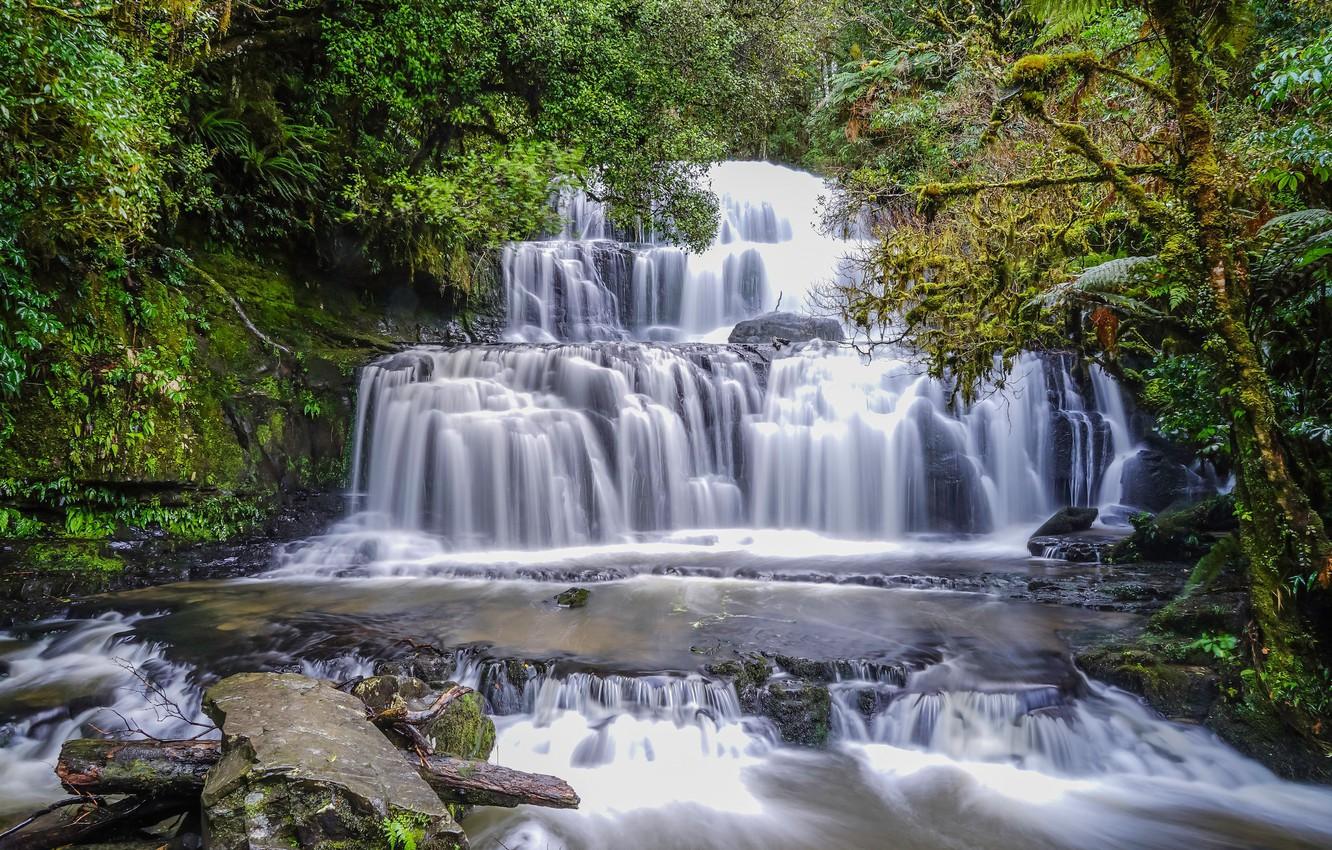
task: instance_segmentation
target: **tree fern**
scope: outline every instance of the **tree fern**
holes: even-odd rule
[[[1255,237],[1251,270],[1253,281],[1261,288],[1280,288],[1284,285],[1298,284],[1332,255],[1332,211],[1314,208],[1302,210],[1277,217],[1265,224]]]
[[[1046,308],[1065,304],[1102,305],[1113,309],[1122,315],[1136,318],[1167,319],[1167,313],[1147,302],[1153,294],[1149,285],[1159,278],[1162,268],[1158,258],[1151,256],[1139,256],[1112,260],[1087,269],[1074,279],[1052,287],[1033,300],[1032,304]]]

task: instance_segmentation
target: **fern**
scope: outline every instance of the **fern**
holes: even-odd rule
[[[1277,217],[1265,224],[1255,238],[1253,247],[1252,278],[1259,287],[1269,288],[1292,284],[1299,285],[1308,274],[1314,272],[1321,261],[1332,255],[1332,211],[1314,208],[1302,210]]]
[[[1107,305],[1123,315],[1141,318],[1166,319],[1166,313],[1148,303],[1142,296],[1157,293],[1148,283],[1157,283],[1162,271],[1160,261],[1154,256],[1115,259],[1087,269],[1074,279],[1052,287],[1030,302],[1036,306],[1047,307],[1070,303]],[[1177,306],[1178,299],[1173,291],[1165,291],[1172,306]]]
[[[1045,25],[1039,41],[1043,43],[1069,35],[1083,26],[1096,16],[1114,5],[1108,0],[1026,0],[1025,4],[1031,16]]]
[[[404,812],[400,812],[392,818],[385,818],[381,820],[380,826],[389,850],[417,850],[417,844],[422,832],[419,816]]]

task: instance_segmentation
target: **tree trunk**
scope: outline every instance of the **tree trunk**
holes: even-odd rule
[[[565,781],[554,776],[521,772],[483,762],[437,755],[426,757],[425,764],[419,766],[419,772],[442,800],[471,805],[509,807],[526,804],[568,809],[578,808],[580,798]]]
[[[1171,67],[1171,87],[1175,96],[1185,179],[1184,190],[1197,224],[1196,267],[1205,278],[1209,302],[1201,305],[1212,329],[1203,346],[1223,376],[1222,399],[1231,419],[1242,547],[1249,559],[1250,596],[1259,635],[1253,656],[1272,703],[1305,734],[1318,730],[1317,721],[1293,703],[1291,684],[1310,680],[1306,660],[1312,649],[1293,601],[1285,597],[1284,583],[1290,576],[1317,572],[1325,581],[1329,576],[1329,544],[1322,520],[1294,475],[1281,441],[1276,407],[1259,353],[1246,325],[1248,282],[1244,262],[1232,254],[1227,210],[1223,200],[1215,135],[1215,118],[1204,95],[1204,24],[1187,4],[1172,0],[1147,0],[1150,13],[1165,39]],[[1164,253],[1181,254],[1193,246],[1168,243]]]

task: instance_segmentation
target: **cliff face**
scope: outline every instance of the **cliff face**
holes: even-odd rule
[[[258,529],[284,503],[299,494],[336,492],[344,486],[354,414],[355,370],[370,357],[408,343],[483,340],[493,331],[482,298],[445,300],[433,291],[404,282],[346,280],[332,274],[304,271],[295,262],[248,260],[222,254],[196,255],[197,259],[145,273],[101,273],[64,284],[62,330],[40,353],[39,368],[17,397],[6,401],[0,437],[0,538],[104,539],[147,534],[188,541],[219,540]]]

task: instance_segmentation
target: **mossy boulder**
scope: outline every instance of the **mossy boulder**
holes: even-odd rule
[[[1134,531],[1110,549],[1106,559],[1113,563],[1130,563],[1143,560],[1154,561],[1195,561],[1208,553],[1215,544],[1237,528],[1233,498],[1227,495],[1211,498],[1186,507],[1165,512],[1155,517],[1144,514],[1133,518]]]
[[[1152,707],[1171,719],[1199,722],[1205,718],[1219,694],[1219,676],[1207,666],[1170,663],[1154,652],[1143,648],[1108,646],[1085,651],[1077,656],[1077,663],[1089,676],[1143,696]]]
[[[590,595],[590,591],[585,588],[570,588],[556,595],[553,599],[559,607],[566,608],[581,608],[587,605]]]
[[[470,691],[451,701],[439,716],[424,725],[420,730],[432,744],[435,752],[464,758],[487,759],[494,746],[496,733],[493,721],[485,714],[484,702],[479,694]],[[430,705],[439,694],[422,680],[408,676],[380,675],[364,679],[353,688],[353,695],[362,700],[375,713],[404,704],[409,710],[421,710]],[[452,682],[444,682],[443,692],[454,686]]]
[[[222,758],[207,776],[202,801],[206,845],[212,850],[268,850],[275,848],[312,848],[316,850],[384,850],[386,828],[408,831],[419,850],[458,850],[467,846],[466,837],[445,806],[403,756],[366,718],[362,701],[326,683],[295,674],[245,673],[226,678],[206,691],[204,709],[223,731]]]

